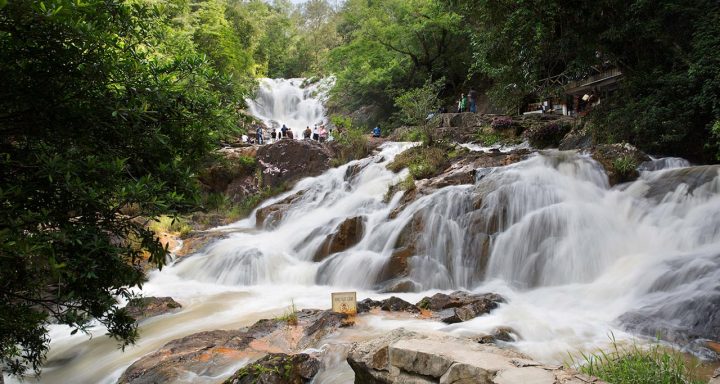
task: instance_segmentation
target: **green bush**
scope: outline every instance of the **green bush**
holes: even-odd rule
[[[388,169],[394,172],[398,172],[404,168],[408,168],[412,177],[416,180],[432,177],[443,171],[448,164],[447,149],[435,146],[431,147],[427,146],[418,146],[409,149],[398,155],[391,164],[386,165]]]
[[[628,180],[637,172],[636,170],[638,166],[637,162],[634,157],[626,155],[621,157],[614,159],[612,163],[614,169],[619,176],[621,180]]]
[[[181,237],[184,237],[192,231],[192,227],[187,222],[187,221],[179,217],[171,217],[163,215],[150,222],[148,226],[157,235],[164,233],[168,233],[177,235]]]
[[[370,153],[368,137],[362,128],[353,126],[350,118],[346,116],[335,115],[331,117],[331,122],[335,125],[336,129],[335,133],[333,134],[334,140],[333,144],[337,152],[337,155],[333,162],[334,165],[341,165],[353,160],[362,159]]]

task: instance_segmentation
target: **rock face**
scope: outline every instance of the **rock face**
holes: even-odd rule
[[[364,342],[354,344],[350,351],[347,361],[356,374],[355,384],[401,383],[480,384],[508,384],[512,383],[555,384],[564,384],[601,383],[597,380],[585,377],[574,372],[555,366],[545,366],[515,351],[501,349],[492,345],[480,344],[467,339],[437,334],[420,334],[402,329],[397,329],[379,338]]]
[[[374,308],[379,308],[384,311],[397,312],[402,312],[419,313],[420,309],[416,306],[398,297],[393,296],[389,298],[381,301],[378,301],[367,298],[357,303],[358,313],[368,312]]]
[[[316,176],[330,168],[330,161],[332,154],[328,148],[322,144],[312,140],[280,140],[275,143],[263,146],[257,151],[257,160],[260,164],[262,175],[261,186],[277,187],[286,186],[305,177]]]
[[[222,383],[225,384],[302,384],[310,382],[320,369],[320,361],[312,356],[304,353],[293,355],[272,353],[253,363],[239,370],[231,377]]]
[[[143,384],[172,382],[183,376],[192,375],[217,376],[226,371],[228,367],[245,359],[257,359],[269,353],[286,352],[298,352],[310,347],[315,347],[321,339],[336,330],[347,316],[326,311],[307,309],[297,312],[297,326],[291,326],[281,319],[268,319],[259,321],[250,327],[236,330],[219,330],[196,333],[170,342],[158,350],[137,360],[120,376],[119,383]]]
[[[364,219],[361,215],[356,217],[348,218],[338,226],[334,233],[328,235],[319,248],[315,255],[314,260],[316,262],[324,260],[328,256],[332,254],[344,251],[357,244],[362,239],[364,232]]]
[[[134,299],[129,302],[125,308],[128,314],[138,321],[163,314],[173,312],[182,307],[183,306],[170,297],[144,297],[142,298]]]
[[[713,375],[708,384],[720,384],[720,368],[716,369]]]
[[[507,301],[501,296],[494,293],[478,294],[472,294],[460,291],[456,291],[449,295],[441,293],[436,294],[431,297],[426,297],[417,303],[417,307],[431,310],[438,313],[439,318],[444,322],[449,324],[463,322],[488,313],[497,307],[499,303],[503,303]]]

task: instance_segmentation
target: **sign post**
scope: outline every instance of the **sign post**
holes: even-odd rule
[[[347,314],[353,316],[357,314],[357,303],[356,292],[335,292],[331,293],[332,301],[332,311],[334,312]]]

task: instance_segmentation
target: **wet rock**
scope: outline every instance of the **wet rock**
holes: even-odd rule
[[[384,287],[379,290],[380,292],[385,293],[416,292],[422,290],[422,286],[412,280],[406,278],[402,278],[385,282]]]
[[[374,308],[378,308],[382,306],[382,302],[370,299],[371,298],[367,298],[357,303],[357,312],[359,313],[368,312],[372,309]]]
[[[272,353],[237,371],[229,378],[222,383],[225,384],[302,384],[310,382],[320,369],[320,361],[310,355],[303,353],[294,355],[290,355],[279,353]]]
[[[269,353],[283,352],[288,353],[299,352],[311,347],[317,347],[321,339],[338,329],[347,315],[320,310],[306,309],[295,313],[298,322],[294,327],[281,319],[268,319],[260,320],[250,327],[234,330],[219,330],[196,333],[170,342],[158,350],[143,357],[132,364],[119,379],[119,383],[147,383],[172,382],[188,376],[217,377],[225,373],[229,367],[245,359],[257,359]]]
[[[647,188],[644,197],[660,202],[667,194],[672,193],[679,188],[685,188],[685,194],[693,194],[695,190],[711,182],[720,175],[720,165],[707,165],[703,166],[698,166],[666,170],[642,180]]]
[[[139,321],[148,318],[168,313],[174,312],[183,306],[170,297],[143,297],[130,300],[125,308],[128,314],[129,315]]]
[[[351,348],[347,360],[356,375],[356,383],[396,383],[489,384],[519,383],[560,384],[581,383],[576,372],[556,366],[545,366],[517,352],[499,348],[493,345],[480,344],[464,338],[458,338],[443,334],[421,334],[400,329],[374,339],[354,344]]]
[[[415,250],[413,246],[405,246],[397,249],[393,252],[387,264],[383,268],[378,278],[378,287],[381,291],[386,283],[395,279],[406,277],[409,271],[409,259],[415,255]]]
[[[271,229],[276,227],[282,219],[289,208],[298,200],[303,196],[304,192],[301,191],[273,204],[260,208],[256,210],[256,227],[259,229]]]
[[[204,190],[210,193],[217,193],[226,195],[232,202],[238,202],[249,196],[258,192],[259,188],[258,182],[255,171],[257,165],[255,161],[256,151],[256,147],[252,146],[247,147],[231,148],[224,148],[218,151],[220,159],[207,166],[199,173],[198,178]]]
[[[559,149],[561,150],[584,149],[588,149],[592,147],[594,142],[592,136],[587,129],[573,129],[565,135],[562,139],[559,144]]]
[[[329,255],[347,250],[358,243],[362,239],[364,232],[364,219],[361,215],[356,217],[348,218],[338,226],[334,233],[328,235],[319,248],[314,256],[313,261],[318,262],[323,260]]]
[[[393,296],[389,298],[382,301],[381,309],[385,311],[392,311],[394,312],[401,311],[417,313],[421,312],[416,306],[398,297]]]
[[[616,184],[635,180],[640,175],[636,168],[642,163],[650,159],[646,154],[629,144],[624,144],[618,143],[616,144],[604,144],[593,147],[590,151],[591,156],[603,166],[607,173],[609,184],[612,186]]]
[[[275,143],[263,146],[257,150],[257,160],[261,168],[262,176],[262,186],[276,187],[289,186],[294,182],[306,177],[319,175],[330,168],[331,150],[322,144],[312,140],[280,140]]]
[[[449,295],[441,293],[436,294],[431,297],[425,297],[417,303],[417,307],[431,310],[437,312],[440,319],[446,323],[456,323],[466,321],[471,319],[488,313],[497,307],[499,303],[507,302],[502,296],[493,293],[481,294],[472,294],[460,291],[456,291]]]

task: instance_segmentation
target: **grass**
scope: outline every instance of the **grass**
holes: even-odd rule
[[[627,179],[634,174],[638,165],[635,159],[631,156],[626,155],[618,158],[614,159],[612,163],[613,167],[621,178],[622,180]]]
[[[283,315],[276,317],[276,321],[277,320],[285,322],[289,325],[295,326],[298,325],[297,310],[296,306],[292,300],[291,304]]]
[[[497,133],[488,133],[481,130],[475,136],[476,140],[480,142],[484,146],[491,146],[501,142],[504,138],[503,136]]]
[[[582,354],[582,361],[576,361],[572,358],[572,363],[580,365],[579,371],[594,376],[613,384],[701,384],[705,382],[695,377],[696,366],[689,365],[682,354],[668,349],[656,343],[647,348],[634,344],[630,347],[624,348],[618,345],[612,336],[612,347],[609,352],[601,351],[590,354]]]
[[[167,233],[179,236],[180,237],[184,237],[192,231],[192,227],[183,219],[178,217],[160,216],[155,220],[151,221],[147,227],[158,235],[162,233]]]

